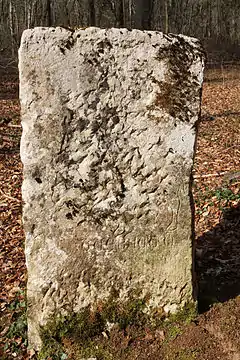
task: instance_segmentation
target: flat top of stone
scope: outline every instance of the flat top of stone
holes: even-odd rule
[[[198,72],[195,71],[200,59],[205,58],[198,40],[182,35],[164,34],[160,32],[120,29],[101,29],[93,27],[72,31],[68,29],[59,27],[55,28],[39,28],[25,30],[22,37],[20,52],[20,76],[24,76],[21,72],[23,62],[33,60],[39,68],[35,69],[40,77],[42,71],[51,73],[52,81],[59,90],[59,97],[81,90],[81,85],[86,92],[94,89],[101,79],[111,75],[113,85],[121,91],[129,91],[129,102],[132,102],[132,94],[136,85],[136,77],[139,76],[138,85],[146,87],[146,97],[134,102],[135,108],[128,106],[128,111],[134,111],[142,109],[146,112],[146,108],[151,111],[150,107],[158,105],[169,115],[194,124],[197,119],[191,115],[192,113],[188,106],[193,96],[198,95],[199,85],[202,81],[203,74],[200,68]],[[20,95],[23,106],[30,94],[24,93],[24,86],[21,86]],[[190,79],[188,95],[182,91]],[[115,81],[116,78],[123,83],[128,83],[123,87]],[[85,73],[92,73],[92,78],[85,79]],[[159,96],[156,95],[156,88],[160,89]],[[195,79],[191,78],[191,74],[195,73]],[[115,62],[119,66],[113,69]],[[62,75],[57,71],[61,68]]]

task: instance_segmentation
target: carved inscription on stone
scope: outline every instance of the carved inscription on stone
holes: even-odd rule
[[[26,236],[26,255],[28,272],[29,341],[37,349],[42,345],[39,329],[57,314],[76,312],[100,300],[107,300],[112,290],[117,290],[120,301],[127,301],[129,294],[136,290],[142,297],[149,295],[149,309],[159,307],[172,311],[192,300],[192,220],[190,190],[190,179],[194,152],[195,126],[198,119],[203,72],[203,54],[198,41],[181,35],[165,35],[159,32],[119,29],[100,29],[90,28],[72,31],[61,28],[39,28],[24,31],[20,49],[20,91],[23,133],[21,144],[21,156],[24,167],[23,198],[25,204],[23,217]]]

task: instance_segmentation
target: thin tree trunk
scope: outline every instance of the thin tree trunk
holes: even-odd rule
[[[45,14],[46,20],[46,25],[50,27],[52,24],[51,8],[51,0],[46,0],[46,16]]]
[[[165,0],[165,33],[168,33],[169,31],[169,21],[168,6],[168,0]]]
[[[9,23],[11,38],[11,48],[12,56],[13,58],[15,54],[15,50],[14,33],[14,24],[13,13],[12,0],[9,0]]]
[[[89,18],[90,26],[95,26],[96,24],[96,20],[95,5],[95,0],[89,0]]]
[[[125,25],[125,0],[121,0],[120,6],[119,19],[119,23],[120,27],[124,27]]]

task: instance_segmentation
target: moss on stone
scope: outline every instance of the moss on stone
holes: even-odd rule
[[[66,316],[58,316],[41,329],[41,336],[43,344],[37,359],[43,360],[51,357],[51,359],[66,359],[68,355],[74,353],[73,358],[90,357],[94,356],[98,359],[112,359],[113,355],[111,351],[113,347],[103,345],[101,338],[108,337],[113,327],[117,328],[117,332],[121,333],[132,327],[138,335],[145,336],[146,329],[155,330],[159,328],[164,330],[166,337],[165,344],[175,339],[182,331],[182,326],[192,321],[197,314],[195,304],[188,304],[180,311],[167,317],[163,311],[149,314],[146,310],[147,298],[143,299],[135,299],[132,297],[127,303],[121,303],[115,295],[113,294],[108,301],[97,304],[94,309],[89,307],[84,309],[78,313],[73,313]],[[126,349],[123,351],[131,351],[131,349]]]
[[[176,313],[169,316],[168,321],[171,323],[177,322],[180,323],[188,324],[194,320],[196,318],[197,314],[197,304],[194,302],[189,302],[180,310]]]

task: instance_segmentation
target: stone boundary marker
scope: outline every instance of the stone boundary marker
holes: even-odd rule
[[[91,27],[74,31],[59,28],[38,28],[24,31],[19,52],[20,92],[23,133],[21,143],[21,157],[24,168],[24,180],[22,190],[24,205],[23,219],[26,238],[26,256],[28,272],[27,298],[28,304],[29,343],[37,350],[41,347],[40,327],[45,325],[56,316],[77,312],[100,301],[107,301],[114,290],[119,301],[124,302],[135,296],[139,298],[148,297],[148,310],[159,308],[172,312],[192,301],[192,217],[190,188],[197,120],[199,115],[204,62],[204,55],[197,40],[180,35],[165,35],[159,32],[121,29],[100,29]]]

